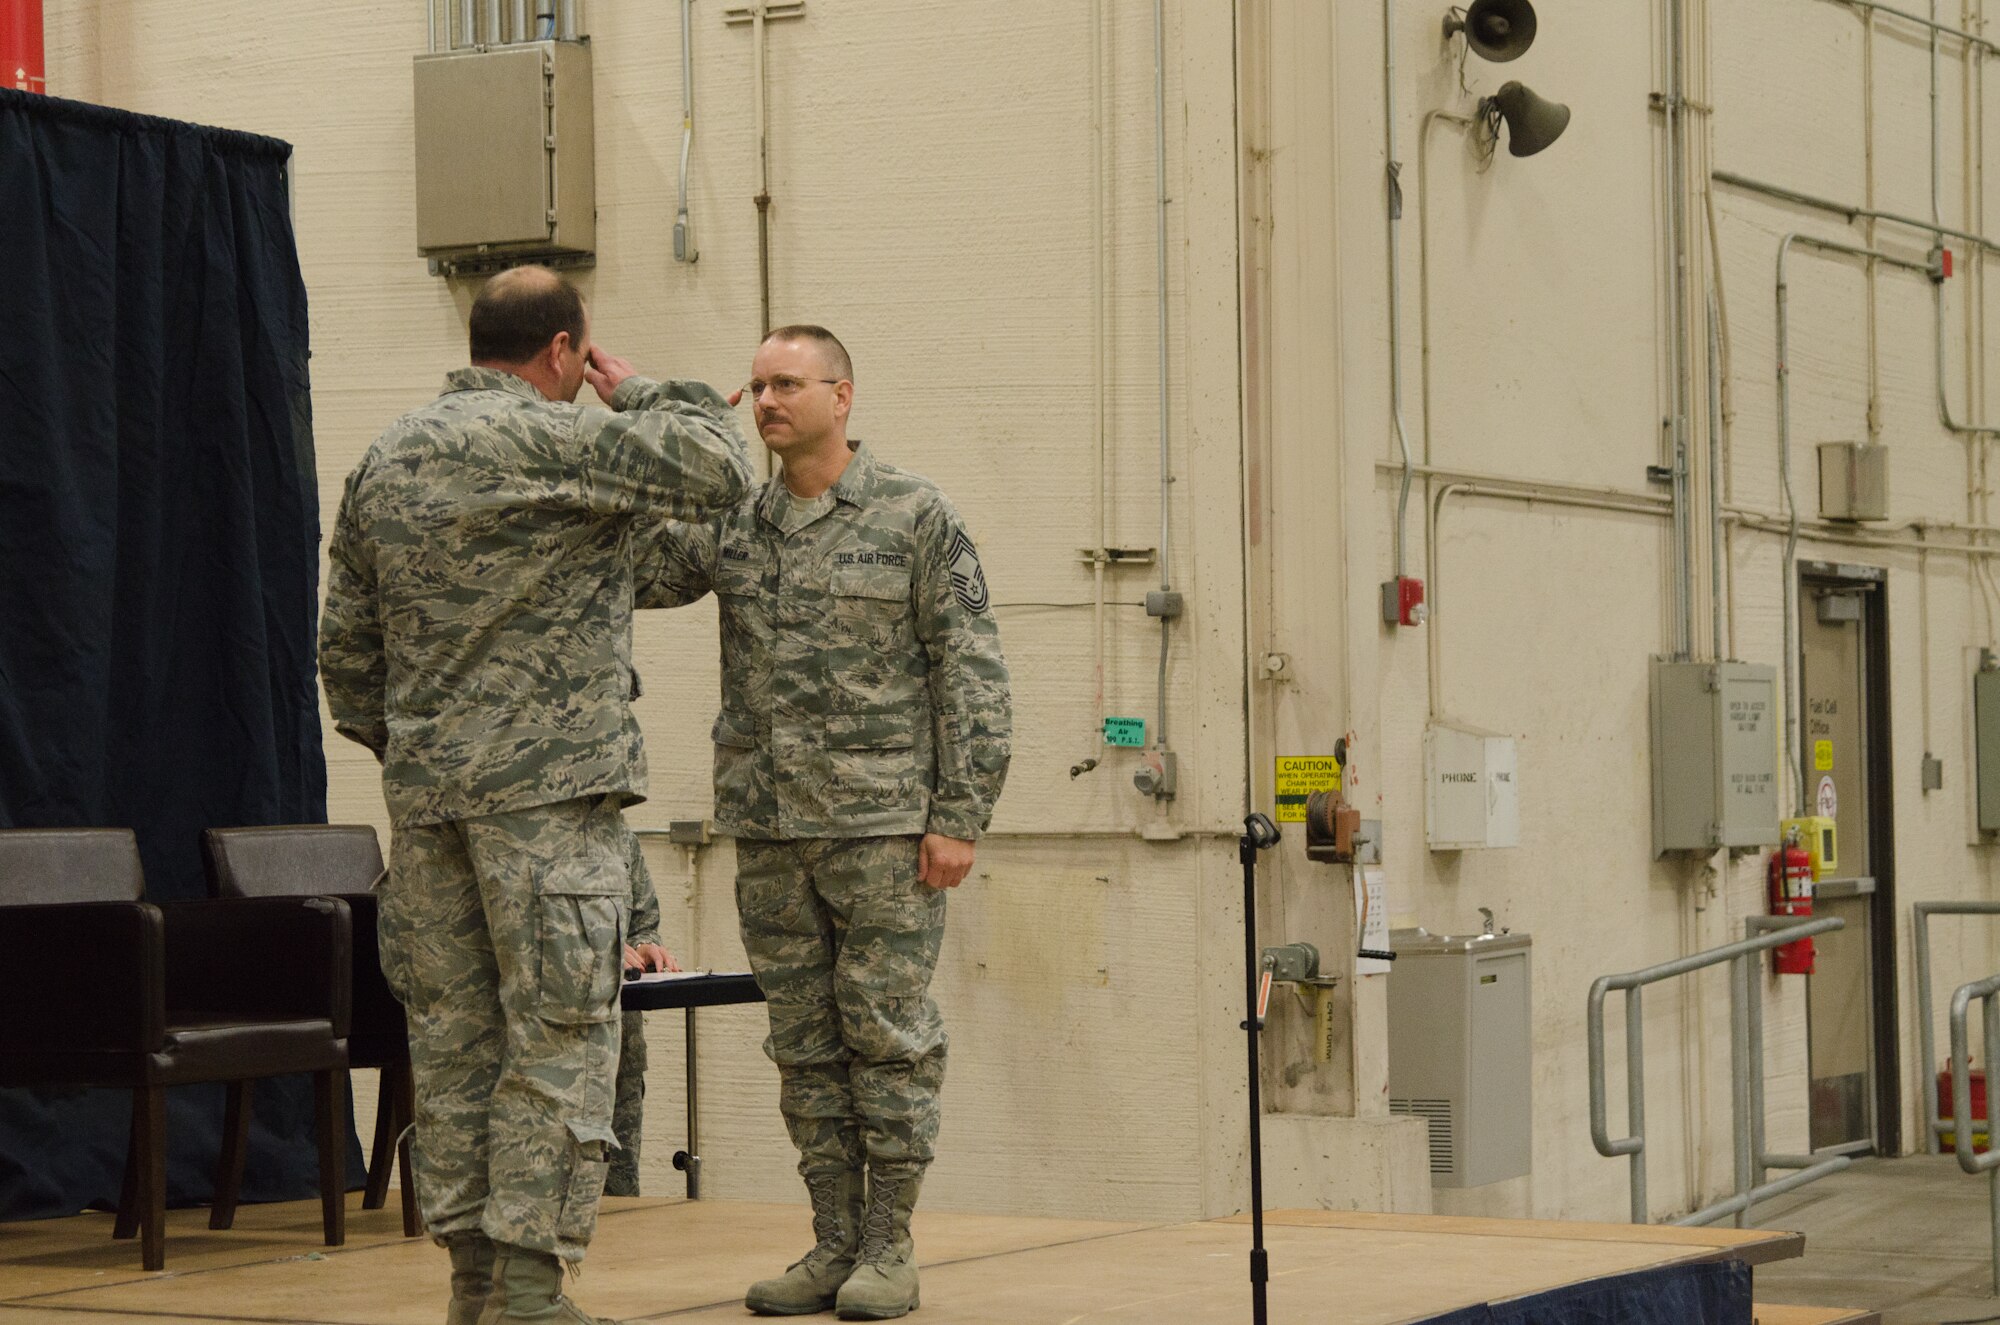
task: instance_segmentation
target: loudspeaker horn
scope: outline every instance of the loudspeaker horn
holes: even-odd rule
[[[1488,61],[1505,62],[1517,59],[1529,49],[1536,35],[1536,15],[1530,0],[1475,0],[1467,10],[1450,10],[1443,21],[1446,39],[1463,31],[1470,50]]]
[[[1490,109],[1507,123],[1510,154],[1516,157],[1528,157],[1543,151],[1561,136],[1569,124],[1572,112],[1566,105],[1544,99],[1517,81],[1508,81],[1493,96],[1483,100],[1482,109]]]

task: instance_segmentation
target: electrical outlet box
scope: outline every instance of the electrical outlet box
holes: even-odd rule
[[[587,42],[541,41],[464,49],[416,57],[414,76],[417,249],[440,270],[483,270],[530,258],[575,266],[589,259],[595,243],[593,64]]]
[[[1519,806],[1515,739],[1465,726],[1437,724],[1427,728],[1424,741],[1426,776],[1426,823],[1428,847],[1435,851],[1518,846],[1519,840]]]
[[[1824,519],[1846,521],[1884,520],[1888,515],[1888,448],[1880,444],[1849,442],[1821,443],[1818,448],[1821,514]]]
[[[1676,662],[1654,658],[1650,675],[1654,856],[1671,851],[1772,846],[1779,841],[1778,708],[1775,670],[1768,665],[1730,662]]]

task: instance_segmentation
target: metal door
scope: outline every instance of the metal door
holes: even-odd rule
[[[1814,913],[1846,919],[1846,929],[1818,937],[1815,973],[1807,981],[1811,1137],[1812,1149],[1867,1150],[1887,1141],[1881,1125],[1893,1128],[1896,1110],[1883,1108],[1884,1091],[1894,1092],[1894,1039],[1882,1035],[1894,989],[1883,942],[1893,933],[1884,882],[1890,876],[1887,804],[1889,743],[1886,738],[1886,620],[1881,573],[1862,568],[1806,567],[1800,597],[1802,780],[1806,813],[1831,817],[1836,825],[1837,865],[1816,889]]]

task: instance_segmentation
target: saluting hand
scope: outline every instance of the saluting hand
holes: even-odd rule
[[[919,854],[919,882],[935,889],[955,888],[960,885],[974,862],[975,842],[937,834],[925,834],[921,840]]]
[[[615,391],[626,379],[635,375],[635,368],[630,362],[610,353],[599,346],[592,345],[585,366],[585,378],[606,405],[610,406]]]

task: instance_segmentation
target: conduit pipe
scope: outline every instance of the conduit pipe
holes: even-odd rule
[[[557,0],[555,15],[556,38],[565,41],[575,41],[579,39],[579,0]]]
[[[1960,239],[1990,254],[2000,252],[2000,243],[1982,235],[1883,210],[1841,203],[1723,171],[1715,171],[1712,176],[1715,181],[1756,193],[1845,217],[1850,223],[1857,219],[1877,219],[1938,236]],[[2000,432],[2000,427],[1962,423],[1953,419],[1945,393],[1945,354],[1942,281],[1932,280],[1937,306],[1936,337],[1939,408],[1941,421],[1947,430],[1959,435],[1994,435]],[[1914,268],[1930,275],[1929,267],[1919,264]]]
[[[1675,658],[1684,661],[1692,655],[1692,534],[1688,500],[1687,432],[1688,399],[1686,357],[1688,326],[1686,302],[1686,233],[1683,194],[1685,180],[1683,111],[1685,96],[1682,40],[1684,23],[1682,0],[1669,0],[1667,7],[1667,88],[1664,103],[1666,138],[1668,254],[1665,273],[1668,282],[1670,411],[1668,443],[1674,522]]]
[[[1725,610],[1724,565],[1727,555],[1723,523],[1721,480],[1723,419],[1720,317],[1716,301],[1712,297],[1707,307],[1708,391],[1709,420],[1710,538],[1712,631],[1712,654],[1717,661],[1725,659]]]
[[[1780,568],[1783,585],[1785,744],[1798,814],[1807,814],[1804,780],[1798,773],[1803,766],[1795,706],[1797,657],[1794,567],[1801,523],[1791,477],[1790,390],[1787,259],[1794,244],[1821,251],[1845,254],[1930,276],[1928,266],[1880,250],[1826,240],[1792,231],[1783,237],[1778,249],[1776,287],[1776,342],[1778,401],[1778,458],[1787,516],[1786,542]]]
[[[1154,13],[1156,182],[1157,186],[1156,232],[1158,275],[1160,532],[1159,555],[1162,594],[1172,590],[1171,535],[1171,488],[1173,481],[1170,451],[1170,368],[1167,210],[1170,202],[1167,184],[1165,80],[1165,29],[1164,0],[1155,0]],[[1162,615],[1158,672],[1157,718],[1155,744],[1161,751],[1167,748],[1167,676],[1173,614]]]
[[[760,338],[772,329],[771,306],[769,212],[771,201],[769,186],[768,118],[766,84],[766,9],[763,3],[752,3],[751,8],[753,56],[753,91],[755,148],[758,167],[758,191],[753,200],[757,210],[760,314]]]
[[[681,0],[681,37],[683,128],[678,180],[678,202],[673,234],[673,254],[676,262],[693,263],[698,257],[689,222],[689,174],[694,122],[692,40],[692,0]]]
[[[1383,65],[1389,342],[1388,340],[1391,419],[1403,466],[1394,524],[1394,574],[1399,580],[1407,574],[1406,545],[1407,509],[1415,466],[1403,417],[1400,324],[1400,270],[1399,225],[1403,208],[1396,134],[1394,0],[1383,0],[1382,11],[1384,52]]]

